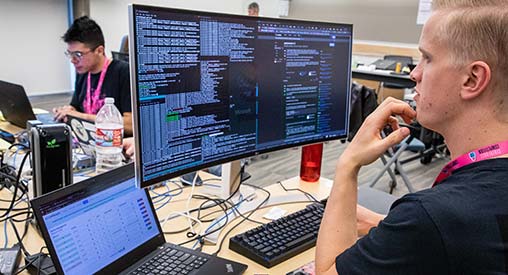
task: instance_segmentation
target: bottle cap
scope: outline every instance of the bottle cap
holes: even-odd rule
[[[105,103],[108,104],[114,104],[115,101],[114,98],[110,97],[106,97],[105,99]]]
[[[396,64],[395,72],[397,73],[401,73],[402,65],[402,63],[398,62]]]

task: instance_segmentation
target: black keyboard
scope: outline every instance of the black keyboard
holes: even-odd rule
[[[304,209],[266,224],[237,235],[231,238],[229,244],[230,249],[268,268],[272,267],[314,246],[316,242],[320,224],[324,210],[324,205],[316,203],[308,206]]]
[[[143,274],[169,274],[173,275],[188,274],[197,269],[207,262],[207,258],[200,256],[193,255],[186,252],[175,249],[171,247],[167,247],[157,255],[130,273],[134,275]]]

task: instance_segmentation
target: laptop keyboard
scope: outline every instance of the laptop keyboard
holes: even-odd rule
[[[40,114],[37,114],[35,118],[44,124],[53,124],[58,123],[58,122],[54,120],[54,116],[50,113],[44,113]]]
[[[141,274],[166,274],[170,275],[183,274],[183,275],[188,274],[195,270],[200,268],[204,264],[209,260],[205,257],[193,255],[189,253],[175,249],[171,247],[167,247],[154,257],[130,273],[134,275]]]

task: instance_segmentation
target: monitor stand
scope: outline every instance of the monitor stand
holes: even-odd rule
[[[229,197],[238,187],[241,181],[241,175],[240,177],[241,169],[241,164],[240,160],[236,160],[228,163],[222,164],[221,171],[221,176],[214,175],[209,173],[205,173],[201,172],[201,177],[204,181],[206,183],[206,179],[215,177],[219,177],[221,182],[219,186],[213,184],[204,184],[200,191],[204,193],[216,196],[220,198],[225,199]]]
[[[202,180],[199,175],[198,175],[196,179],[195,179],[196,175],[197,172],[192,172],[190,173],[189,173],[182,175],[180,179],[183,184],[186,185],[192,185],[194,180],[195,180],[195,183],[196,186],[202,185]]]
[[[222,165],[221,184],[221,189],[219,197],[225,199],[235,192],[239,186],[241,182],[241,161],[237,160]]]

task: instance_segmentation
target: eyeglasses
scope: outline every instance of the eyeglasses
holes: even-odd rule
[[[72,52],[67,50],[63,53],[70,59],[75,59],[79,61],[81,60],[83,56],[89,53],[93,52],[93,50],[87,51],[89,52],[74,51]]]

